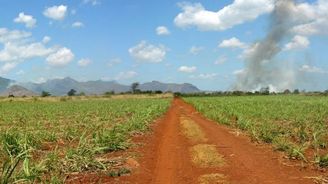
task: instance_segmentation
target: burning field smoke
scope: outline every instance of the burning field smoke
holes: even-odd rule
[[[262,88],[269,87],[271,91],[280,91],[288,88],[292,88],[295,82],[295,76],[292,69],[288,66],[288,62],[276,62],[275,58],[282,50],[280,45],[283,40],[289,33],[292,26],[293,12],[295,8],[295,4],[293,0],[276,0],[274,10],[271,16],[271,22],[269,31],[264,39],[256,43],[247,50],[245,54],[245,68],[241,71],[237,73],[237,81],[234,87],[235,90],[250,91],[260,90]]]

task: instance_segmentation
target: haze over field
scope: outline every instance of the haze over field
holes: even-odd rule
[[[0,1],[0,77],[22,82],[44,83],[51,79],[70,77],[78,81],[116,81],[121,84],[129,85],[133,82],[147,83],[153,81],[160,81],[166,83],[191,83],[203,90],[243,90],[250,91],[269,86],[271,91],[282,91],[286,89],[328,90],[328,54],[325,50],[328,43],[328,0],[223,0],[181,1],[177,0],[157,1],[144,0],[134,1],[83,0],[75,1],[58,0],[54,1],[13,1]]]

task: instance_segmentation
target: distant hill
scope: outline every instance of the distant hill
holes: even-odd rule
[[[139,88],[140,90],[145,91],[155,91],[159,90],[165,92],[169,91],[173,92],[190,93],[200,92],[200,90],[195,86],[191,84],[186,83],[182,84],[168,83],[162,83],[157,81],[153,81],[151,82],[145,83],[140,85]]]
[[[115,91],[116,93],[129,91],[130,87],[129,86],[121,85],[114,81],[108,81],[110,82],[98,80],[98,81],[79,82],[71,78],[67,77],[63,79],[56,79],[48,80],[47,82],[39,84],[33,83],[29,83],[21,84],[25,87],[33,91],[40,93],[43,91],[47,91],[56,96],[66,95],[69,90],[71,89],[75,89],[78,93],[80,92],[84,92],[84,93],[89,95],[94,94],[102,94],[108,91]]]
[[[21,86],[17,85],[12,85],[14,86],[11,86],[4,91],[0,93],[0,96],[4,96],[8,97],[10,95],[14,95],[15,97],[30,96],[39,96],[39,95]]]
[[[103,94],[106,92],[113,91],[117,93],[130,91],[130,85],[123,85],[118,83],[114,81],[105,81],[99,80],[95,81],[79,82],[71,78],[67,77],[63,79],[58,79],[48,80],[47,82],[39,84],[33,83],[29,83],[21,84],[26,88],[35,92],[40,93],[43,91],[47,91],[56,96],[66,95],[69,90],[74,88],[78,93],[83,92],[89,95],[95,94],[96,95]],[[186,84],[162,83],[157,81],[147,82],[149,83],[140,84],[139,89],[143,91],[157,91],[159,90],[165,92],[169,91],[174,92],[190,93],[199,92],[200,90],[196,87],[191,84]]]
[[[12,81],[12,80],[0,77],[0,93],[7,89],[7,88],[10,84],[11,83],[15,81]]]

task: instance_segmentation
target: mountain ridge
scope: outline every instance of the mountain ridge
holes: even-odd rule
[[[8,79],[0,77],[0,93],[4,92],[7,89],[11,86],[11,84],[17,85],[27,89],[29,91],[39,94],[43,91],[47,91],[51,93],[51,95],[57,96],[61,96],[66,95],[69,90],[73,89],[80,93],[82,92],[88,95],[100,95],[106,92],[113,91],[116,93],[129,92],[131,89],[130,85],[121,84],[115,81],[108,81],[98,80],[81,82],[74,79],[70,77],[66,77],[61,79],[50,79],[45,82],[41,83],[25,82],[27,83],[18,82]],[[141,83],[137,88],[143,91],[156,91],[169,92],[192,93],[198,92],[202,91],[195,86],[189,83],[178,84],[176,83],[165,83],[157,81],[153,81],[151,82]]]

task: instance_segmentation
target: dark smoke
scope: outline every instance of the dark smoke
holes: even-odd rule
[[[295,8],[295,2],[292,0],[275,0],[275,7],[271,16],[270,29],[265,38],[262,40],[254,44],[249,50],[245,57],[245,66],[244,70],[237,74],[237,81],[234,87],[235,90],[250,91],[258,90],[264,87],[270,87],[270,91],[280,91],[288,88],[292,88],[294,84],[294,75],[293,70],[289,70],[288,62],[282,65],[276,62],[275,58],[282,50],[281,46],[281,42],[287,37],[292,26],[293,11]]]

